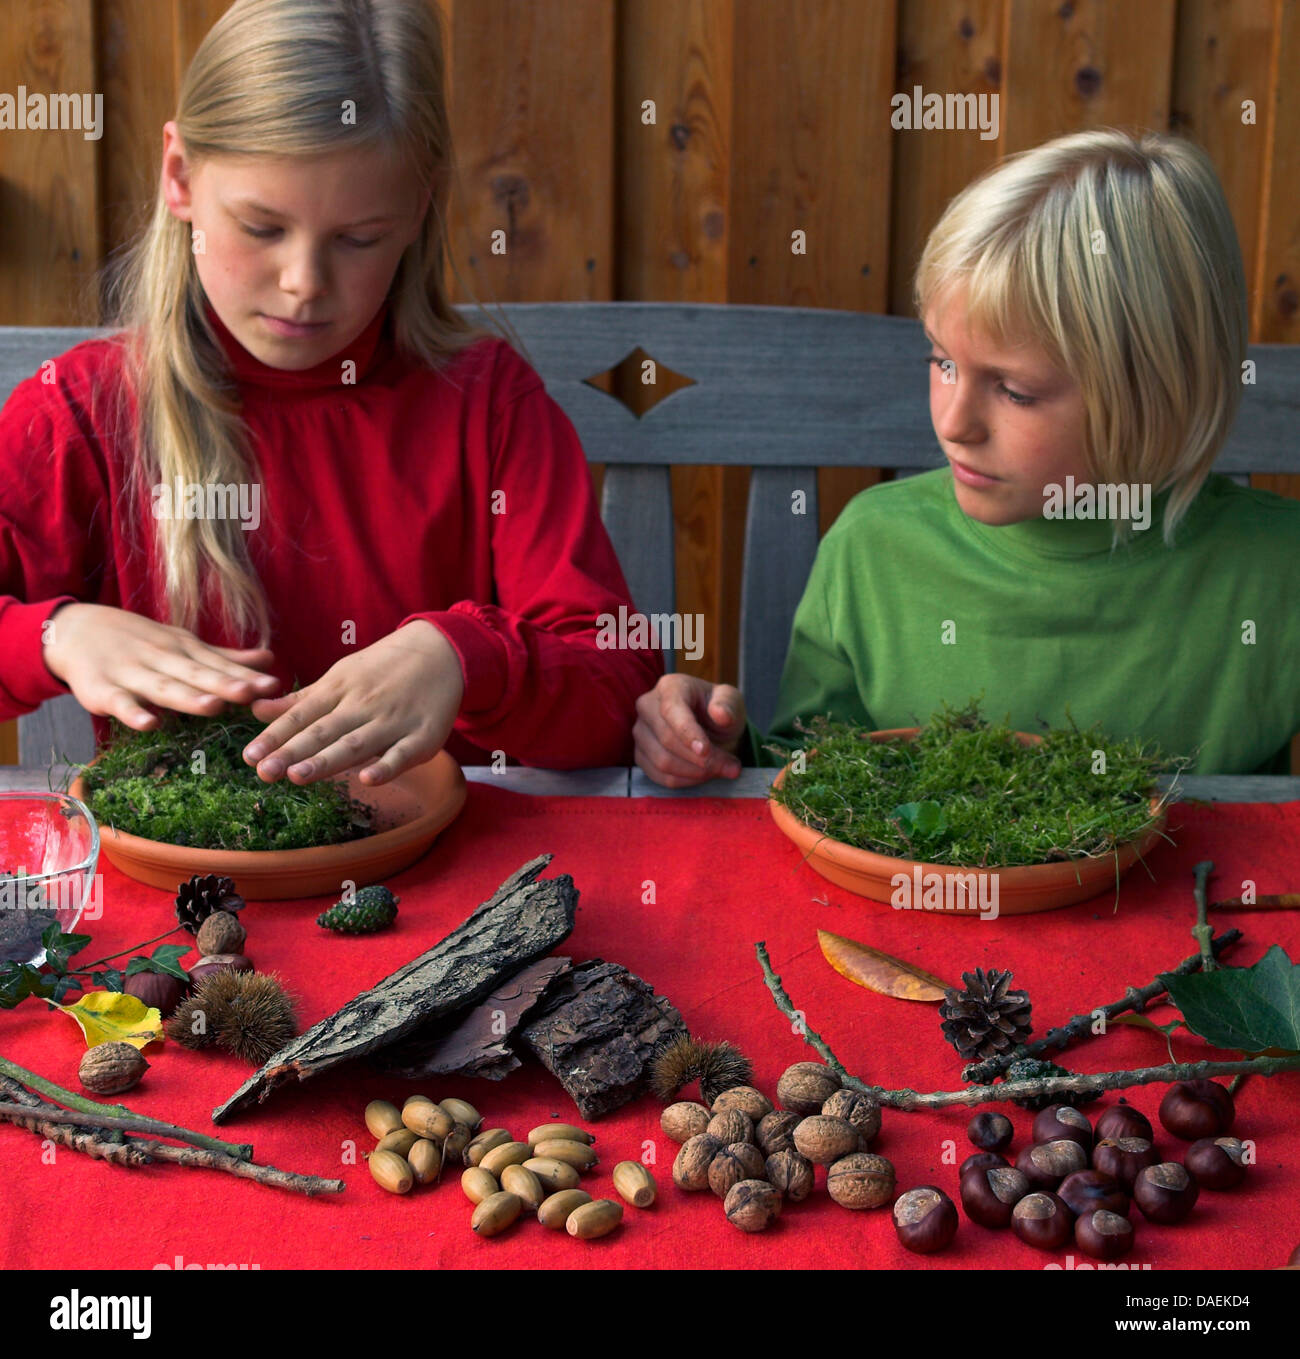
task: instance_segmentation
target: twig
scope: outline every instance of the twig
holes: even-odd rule
[[[158,1136],[168,1137],[246,1160],[252,1157],[252,1145],[228,1143],[207,1135],[139,1115],[126,1106],[102,1104],[75,1094],[1,1056],[0,1072],[69,1107],[60,1110],[61,1121],[80,1126],[94,1126],[152,1133]],[[73,1118],[69,1109],[91,1117]]]
[[[995,1103],[1042,1095],[1091,1094],[1143,1084],[1200,1079],[1217,1075],[1256,1074],[1270,1075],[1300,1068],[1300,1054],[1278,1057],[1263,1057],[1240,1061],[1201,1061],[1089,1075],[1044,1078],[971,1086],[963,1090],[921,1093],[911,1089],[889,1090],[869,1084],[848,1072],[824,1040],[801,1022],[797,1028],[840,1076],[843,1085],[875,1098],[880,1104],[901,1110]],[[765,946],[761,942],[755,947],[768,986],[780,1011],[793,1018],[796,1010],[771,966]]]
[[[58,1109],[57,1113],[60,1122],[79,1127],[120,1129],[124,1131],[148,1133],[171,1138],[223,1155],[239,1154],[235,1159],[250,1160],[252,1152],[252,1146],[223,1143],[217,1139],[163,1122],[133,1114],[127,1117],[110,1114],[91,1114],[78,1110]],[[0,1103],[0,1119],[11,1115],[30,1116],[27,1106]]]
[[[1058,1027],[1006,1054],[968,1065],[962,1072],[962,1079],[974,1083],[986,1083],[1004,1072],[1013,1062],[1051,1049],[1062,1050],[1072,1041],[1089,1033],[1099,1012],[1108,1020],[1130,1011],[1141,1013],[1147,1003],[1166,992],[1167,988],[1158,978],[1142,988],[1129,987],[1121,999],[1103,1007],[1074,1016]],[[1241,930],[1232,929],[1212,940],[1211,946],[1216,955],[1236,943],[1242,937]],[[1187,975],[1198,971],[1203,964],[1200,952],[1185,959],[1171,971],[1173,975]]]
[[[1213,861],[1203,861],[1194,866],[1194,895],[1197,911],[1197,924],[1193,927],[1191,932],[1200,945],[1203,971],[1207,973],[1214,971],[1217,967],[1211,944],[1213,932],[1207,918],[1207,882],[1214,869]]]
[[[165,933],[152,939],[83,965],[75,969],[69,969],[69,974],[83,974],[91,971],[101,964],[143,948],[167,938],[181,930],[185,926],[179,925]]]
[[[963,1090],[922,1093],[908,1089],[886,1090],[853,1080],[852,1087],[875,1097],[881,1105],[901,1110],[984,1104],[1041,1095],[1096,1094],[1109,1090],[1154,1083],[1168,1083],[1232,1074],[1252,1074],[1271,1075],[1300,1068],[1300,1054],[1280,1057],[1266,1057],[1240,1061],[1200,1061],[1090,1075],[1046,1078],[973,1086]]]
[[[1230,1095],[1235,1096],[1243,1083],[1245,1082],[1249,1073],[1243,1072],[1235,1076],[1228,1086],[1228,1091]]]
[[[151,1157],[183,1165],[219,1169],[237,1176],[275,1187],[287,1189],[313,1197],[324,1193],[343,1193],[346,1182],[336,1179],[327,1179],[290,1172],[191,1147],[179,1147],[143,1139],[133,1139],[132,1144],[146,1149]]]
[[[864,1083],[851,1076],[821,1036],[807,1026],[802,1015],[797,1013],[785,992],[780,977],[773,971],[764,940],[754,946],[768,984],[778,1008],[795,1022],[795,1031],[801,1033],[806,1039],[822,1056],[827,1065],[837,1072],[845,1084],[856,1081],[859,1088],[865,1088]]]
[[[59,1108],[42,1100],[8,1077],[0,1075],[0,1095],[12,1105],[21,1106],[28,1111],[27,1117],[17,1113],[6,1120],[52,1141],[104,1161],[122,1164],[147,1164],[149,1158],[143,1153],[126,1145],[120,1132],[106,1132],[81,1130],[58,1120]]]
[[[289,1172],[192,1146],[176,1146],[143,1138],[114,1143],[98,1136],[96,1131],[85,1132],[58,1119],[65,1111],[40,1099],[7,1077],[0,1076],[0,1092],[13,1100],[11,1105],[0,1105],[0,1121],[9,1121],[97,1159],[130,1166],[146,1165],[158,1160],[188,1166],[218,1169],[247,1179],[311,1196],[344,1192],[345,1182]]]
[[[1283,909],[1291,909],[1300,908],[1300,894],[1289,893],[1285,894],[1268,894],[1259,896],[1248,903],[1241,898],[1225,899],[1209,903],[1208,910],[1230,910],[1239,911]]]

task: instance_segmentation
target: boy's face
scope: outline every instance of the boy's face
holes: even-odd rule
[[[358,150],[300,159],[220,156],[190,164],[173,121],[164,126],[163,183],[169,210],[196,232],[195,262],[201,284],[213,309],[246,350],[268,366],[297,371],[319,364],[350,344],[374,317],[390,286],[404,249],[418,236],[429,200],[392,160],[372,151]]]
[[[1000,349],[988,336],[967,326],[964,289],[955,289],[922,317],[931,344],[930,407],[935,433],[953,469],[955,495],[962,512],[988,525],[1004,525],[1043,515],[1043,488],[1051,482],[1063,486],[1068,475],[1078,482],[1090,480],[1084,446],[1084,408],[1081,393],[1070,377],[1054,368],[1043,353],[1031,345]]]

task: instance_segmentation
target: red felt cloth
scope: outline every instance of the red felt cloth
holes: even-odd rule
[[[464,813],[418,864],[390,882],[402,899],[397,926],[370,938],[328,936],[313,924],[322,902],[251,903],[244,914],[255,963],[281,973],[302,996],[302,1018],[310,1025],[438,940],[530,856],[553,851],[550,873],[571,873],[581,893],[576,929],[560,953],[620,961],[671,998],[698,1036],[733,1040],[755,1061],[757,1084],[771,1094],[785,1065],[815,1056],[773,1007],[754,956],[753,941],[764,939],[794,1001],[852,1071],[884,1084],[929,1089],[958,1087],[960,1062],[940,1035],[936,1007],[884,998],[846,982],[821,959],[814,933],[819,926],[865,941],[953,979],[976,965],[1010,967],[1030,993],[1039,1030],[1145,983],[1192,952],[1192,865],[1214,860],[1213,896],[1235,896],[1249,877],[1260,893],[1296,890],[1300,877],[1300,803],[1174,807],[1170,821],[1176,847],[1162,842],[1149,859],[1154,882],[1138,866],[1124,881],[1117,914],[1112,895],[1056,912],[987,922],[892,910],[832,887],[801,862],[760,801],[532,798],[473,783]],[[277,1092],[266,1105],[216,1130],[209,1114],[249,1073],[238,1060],[165,1047],[147,1053],[153,1064],[142,1085],[121,1098],[140,1112],[254,1145],[257,1161],[347,1181],[344,1195],[313,1200],[212,1172],[162,1165],[134,1170],[105,1166],[64,1148],[49,1165],[36,1136],[0,1125],[0,1268],[240,1264],[268,1269],[300,1267],[787,1267],[1042,1268],[1078,1251],[1046,1255],[964,1219],[953,1247],[929,1258],[902,1251],[887,1210],[853,1213],[836,1206],[821,1188],[764,1235],[745,1236],[727,1223],[713,1194],[684,1195],[670,1181],[675,1146],[659,1131],[659,1104],[648,1095],[595,1125],[601,1164],[583,1185],[596,1196],[612,1195],[611,1167],[653,1148],[660,1200],[650,1211],[630,1209],[612,1237],[584,1244],[525,1219],[498,1239],[476,1238],[457,1178],[401,1198],[376,1187],[359,1155],[371,1146],[361,1113],[372,1098],[459,1094],[518,1135],[548,1118],[574,1119],[577,1111],[554,1079],[531,1061],[500,1084],[466,1079],[411,1086],[353,1066]],[[1258,1163],[1237,1192],[1203,1193],[1189,1224],[1161,1228],[1136,1217],[1138,1244],[1129,1261],[1155,1268],[1280,1266],[1300,1237],[1294,1210],[1299,1074],[1250,1079],[1239,1094],[1237,1134],[1257,1142]],[[877,1149],[896,1164],[900,1190],[932,1182],[956,1197],[955,1164],[972,1150],[964,1136],[970,1110],[886,1113]],[[0,1053],[73,1088],[83,1040],[73,1021],[30,1001],[0,1016]],[[95,958],[160,933],[172,913],[168,895],[126,879],[103,859],[105,916],[89,925]],[[1066,1060],[1084,1072],[1165,1062],[1165,1041],[1152,1031],[1120,1026],[1071,1050]],[[1217,916],[1247,933],[1230,961],[1247,965],[1275,941],[1300,959],[1300,921],[1294,911]],[[1132,1102],[1153,1118],[1164,1086],[1133,1090]],[[1184,1034],[1173,1039],[1180,1060],[1207,1055],[1204,1044]],[[1016,1151],[1027,1141],[1031,1115],[1006,1105],[1017,1127]],[[1179,1160],[1186,1147],[1157,1127],[1159,1150]],[[654,882],[654,905],[642,905],[647,879]],[[102,1224],[93,1236],[71,1225]]]

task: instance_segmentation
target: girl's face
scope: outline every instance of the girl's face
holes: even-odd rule
[[[404,249],[419,236],[430,194],[419,190],[396,161],[370,149],[297,159],[219,156],[190,163],[173,121],[164,126],[163,186],[170,212],[193,227],[196,268],[207,298],[222,322],[254,357],[274,368],[300,370],[319,364],[350,344],[372,319],[388,292]]]
[[[960,508],[969,516],[989,525],[1005,525],[1043,515],[1045,485],[1090,480],[1084,444],[1085,413],[1081,393],[1070,377],[1054,367],[1040,350],[1029,344],[999,349],[985,333],[974,331],[967,323],[964,289],[954,289],[922,318],[931,344],[930,406],[934,430],[953,469],[955,494]]]

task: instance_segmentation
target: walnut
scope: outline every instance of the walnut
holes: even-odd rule
[[[674,1181],[680,1189],[699,1192],[708,1186],[708,1172],[711,1161],[723,1144],[715,1137],[705,1133],[691,1137],[682,1145],[674,1161],[672,1172]]]
[[[757,1232],[763,1230],[780,1214],[782,1205],[781,1196],[770,1183],[759,1179],[747,1179],[736,1184],[728,1191],[724,1204],[724,1210],[729,1221],[744,1232]]]
[[[841,1087],[840,1077],[824,1064],[813,1062],[800,1062],[793,1065],[785,1071],[778,1082],[777,1093],[778,1102],[785,1108],[804,1115],[813,1115],[819,1112],[823,1103]]]
[[[755,1133],[757,1144],[768,1157],[778,1152],[794,1148],[793,1131],[802,1118],[800,1114],[787,1110],[775,1110],[760,1120]]]
[[[844,1119],[858,1130],[864,1149],[879,1134],[881,1123],[881,1110],[877,1100],[858,1091],[841,1088],[823,1104],[820,1112],[824,1115]]]
[[[716,1115],[731,1109],[738,1109],[749,1117],[755,1125],[773,1109],[772,1102],[758,1090],[751,1086],[736,1086],[722,1092],[712,1105],[712,1113]]]
[[[708,1133],[724,1145],[739,1142],[754,1143],[754,1125],[749,1116],[737,1109],[730,1109],[713,1115],[707,1128]]]
[[[708,1183],[714,1194],[724,1198],[733,1185],[743,1180],[761,1178],[764,1170],[764,1158],[758,1148],[748,1143],[733,1143],[718,1150],[708,1168]]]
[[[207,956],[242,953],[246,938],[246,930],[235,914],[219,909],[210,914],[199,927],[196,943],[201,955]]]
[[[810,1194],[814,1186],[814,1168],[810,1161],[793,1149],[786,1149],[775,1153],[767,1158],[764,1169],[766,1178],[783,1196],[793,1202],[802,1201]]]
[[[793,1137],[796,1150],[815,1164],[827,1165],[861,1149],[858,1131],[844,1119],[817,1115],[802,1120],[795,1128]]]
[[[830,1166],[827,1179],[827,1188],[833,1200],[842,1206],[852,1209],[865,1209],[883,1206],[891,1200],[895,1187],[894,1165],[885,1158],[871,1153],[854,1153],[840,1159]]]
[[[137,1048],[125,1042],[106,1042],[87,1049],[80,1062],[78,1076],[84,1088],[97,1094],[116,1094],[132,1088],[139,1082],[149,1065]]]
[[[684,1143],[694,1136],[706,1132],[711,1117],[709,1112],[703,1105],[688,1101],[681,1101],[666,1107],[661,1116],[661,1130],[671,1139],[679,1143]]]

